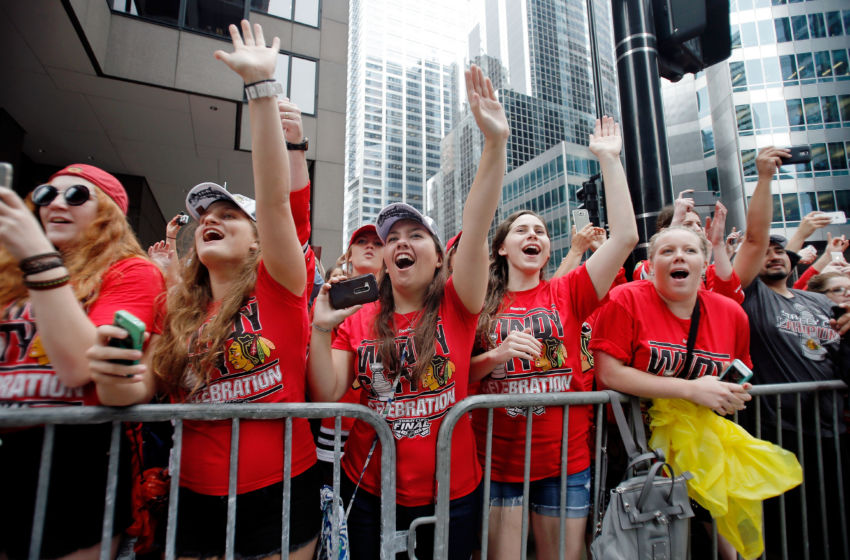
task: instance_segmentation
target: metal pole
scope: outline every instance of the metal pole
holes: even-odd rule
[[[658,56],[651,9],[647,0],[612,0],[612,15],[615,37],[615,52],[619,82],[621,121],[627,175],[640,238],[639,244],[632,256],[636,259],[646,258],[648,240],[654,234],[657,214],[664,205],[673,203],[672,185],[663,116],[657,60]]]

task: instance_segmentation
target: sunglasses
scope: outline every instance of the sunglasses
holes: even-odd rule
[[[72,185],[63,191],[63,196],[67,204],[73,206],[78,206],[83,204],[89,200],[91,196],[91,191],[86,185]],[[32,202],[37,206],[41,207],[49,205],[59,194],[58,190],[55,186],[48,184],[38,186],[33,192],[32,197]]]

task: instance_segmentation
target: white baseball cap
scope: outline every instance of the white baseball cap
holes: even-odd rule
[[[248,197],[238,193],[232,193],[226,190],[226,188],[211,182],[205,182],[197,185],[190,190],[186,198],[186,207],[189,213],[195,220],[199,220],[201,215],[215,202],[223,200],[231,202],[241,209],[247,216],[256,222],[256,201]]]
[[[383,208],[379,214],[376,223],[377,234],[384,243],[393,225],[400,220],[410,220],[421,223],[439,242],[440,238],[436,230],[436,225],[433,219],[421,213],[413,207],[407,204],[398,202],[400,203],[393,203]]]

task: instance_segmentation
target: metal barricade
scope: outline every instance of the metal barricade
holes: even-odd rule
[[[282,419],[285,424],[284,439],[283,514],[286,521],[290,509],[292,418],[316,418],[335,417],[333,488],[335,497],[340,495],[340,418],[344,416],[364,420],[376,430],[381,446],[381,560],[389,560],[406,547],[406,531],[397,532],[395,527],[396,465],[394,437],[388,425],[379,414],[362,405],[342,403],[244,404],[211,404],[187,405],[142,405],[126,408],[88,407],[66,407],[0,410],[0,428],[45,425],[29,556],[30,560],[40,558],[56,424],[94,424],[111,423],[112,427],[102,533],[102,544],[110,543],[113,532],[113,517],[116,500],[121,422],[147,422],[172,421],[174,426],[173,446],[169,468],[171,476],[166,533],[165,560],[174,560],[175,554],[178,497],[184,420],[232,420],[231,445],[225,550],[227,560],[234,558],[236,514],[236,490],[240,420],[245,419]],[[282,559],[288,558],[289,542],[289,525],[284,521],[281,539]],[[110,546],[101,546],[100,560],[110,560]],[[333,515],[333,542],[337,542],[339,531],[337,516]]]
[[[561,499],[559,531],[559,558],[565,558],[565,505],[567,474],[567,439],[569,428],[569,407],[577,405],[596,405],[597,436],[596,441],[593,497],[605,495],[609,489],[601,486],[601,455],[605,450],[601,440],[606,421],[604,404],[609,400],[608,393],[600,392],[570,393],[519,394],[513,395],[476,395],[463,400],[452,408],[443,420],[438,436],[436,469],[437,499],[434,516],[418,519],[411,525],[409,550],[413,551],[414,531],[416,527],[429,523],[435,524],[434,560],[446,560],[448,556],[448,542],[450,511],[451,445],[454,428],[460,419],[474,409],[487,409],[487,433],[485,445],[483,511],[481,531],[482,549],[481,558],[486,560],[489,521],[490,471],[492,448],[493,409],[503,407],[525,408],[527,421],[524,448],[525,455],[521,536],[522,560],[526,558],[529,522],[529,492],[530,452],[533,421],[532,406],[563,407],[564,415],[560,463],[560,491]],[[755,397],[749,405],[755,409],[756,428],[753,435],[774,441],[782,446],[782,433],[779,429],[778,440],[762,433],[762,399],[775,398],[779,427],[782,419],[781,395],[796,395],[796,421],[798,436],[798,460],[804,464],[804,454],[812,451],[803,448],[803,427],[800,395],[812,392],[817,403],[825,391],[832,395],[832,434],[839,432],[838,401],[848,388],[841,380],[828,382],[783,384],[755,386],[750,393]],[[825,558],[850,558],[846,531],[842,531],[843,551],[829,551],[826,530],[826,489],[823,484],[825,468],[834,468],[823,463],[823,439],[831,439],[836,459],[834,466],[839,486],[833,489],[837,495],[841,526],[847,528],[846,506],[841,478],[843,468],[838,437],[822,438],[820,421],[820,408],[816,405],[814,413],[816,420],[816,447],[819,485],[817,489],[821,513],[821,532],[816,536],[826,543]],[[783,520],[779,538],[774,537],[776,529],[768,526],[765,535],[766,549],[774,553],[774,548],[781,547],[784,559],[788,558],[787,531]],[[802,533],[807,560],[810,534],[807,530],[809,523],[805,509],[805,499],[812,494],[805,482],[799,489],[804,504]],[[716,523],[712,523],[712,558],[718,559]],[[599,505],[594,499],[589,524],[600,518]],[[623,394],[621,400],[628,399]]]

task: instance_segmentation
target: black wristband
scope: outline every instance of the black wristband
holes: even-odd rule
[[[64,262],[60,253],[55,251],[53,252],[36,255],[22,259],[18,265],[24,276],[26,276],[64,266]]]
[[[29,289],[39,291],[52,289],[61,287],[67,284],[70,280],[70,276],[66,274],[63,276],[55,279],[40,281],[32,281],[24,280],[24,285]]]
[[[255,82],[244,84],[244,88],[246,88],[257,85],[263,83],[277,81],[273,78],[269,78],[271,79],[267,79],[259,80]]]

